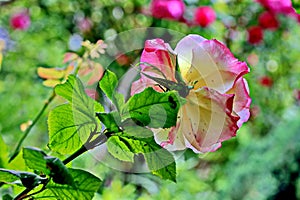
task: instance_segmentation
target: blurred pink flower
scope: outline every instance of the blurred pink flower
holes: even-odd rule
[[[247,33],[248,31],[248,42],[251,44],[258,44],[262,42],[263,40],[263,29],[259,26],[253,26],[249,28],[248,27]]]
[[[21,11],[23,12],[16,13],[11,16],[10,20],[10,24],[13,29],[18,30],[25,30],[29,28],[30,24],[31,23],[30,18],[27,12],[25,11]]]
[[[293,12],[294,12],[294,7],[293,9],[291,0],[255,0],[259,3],[264,7],[271,12],[276,13],[289,14]]]
[[[185,6],[184,2],[181,0],[153,0],[151,3],[150,9],[153,17],[160,18],[165,18],[177,20],[180,20],[184,14]]]
[[[90,19],[86,18],[83,18],[81,19],[77,22],[77,26],[82,33],[84,33],[89,32],[92,28],[92,21]]]
[[[211,7],[207,6],[201,6],[203,7],[199,7],[195,10],[194,17],[195,23],[203,27],[207,27],[208,26],[214,22],[216,18],[216,14],[214,10]]]
[[[249,108],[251,101],[246,80],[242,76],[250,71],[245,62],[238,61],[232,54],[229,49],[217,40],[209,40],[197,35],[189,35],[180,40],[174,51],[161,39],[147,40],[140,61],[148,64],[141,64],[141,78],[132,84],[131,95],[142,91],[147,87],[152,87],[157,91],[162,92],[162,90],[154,80],[147,78],[144,74],[159,78],[166,78],[171,81],[177,82],[175,77],[176,53],[181,75],[186,85],[192,86],[185,98],[188,101],[180,108],[178,116],[177,125],[169,129],[155,129],[155,138],[157,143],[171,151],[176,150],[182,150],[186,148],[190,148],[197,152],[203,152],[214,151],[221,146],[221,142],[235,136],[237,131],[242,124],[248,120],[250,115]]]
[[[273,30],[274,30],[278,29],[279,25],[279,24],[278,20],[277,20],[275,15],[267,11],[263,12],[259,17],[259,22],[260,26],[266,29]]]
[[[300,89],[295,89],[293,93],[295,99],[297,103],[300,103]]]

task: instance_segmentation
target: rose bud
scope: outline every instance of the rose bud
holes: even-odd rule
[[[158,18],[165,18],[178,20],[182,18],[183,14],[184,14],[185,6],[184,2],[181,0],[154,0],[151,2],[151,6],[150,9],[153,17]]]
[[[25,30],[29,28],[31,21],[30,23],[30,18],[28,14],[26,14],[28,13],[24,11],[22,12],[13,14],[10,19],[10,24],[13,29],[18,30]]]
[[[259,22],[260,26],[266,29],[272,30],[276,30],[279,26],[279,23],[277,19],[276,20],[276,16],[271,13],[267,11],[265,12],[263,12],[259,17]]]
[[[263,29],[259,26],[253,26],[251,27],[247,30],[248,34],[248,42],[251,44],[258,44],[262,42],[263,38]]]
[[[216,14],[214,10],[211,7],[207,6],[201,6],[203,7],[199,7],[195,10],[194,17],[195,23],[203,27],[206,27],[213,23],[216,19]]]

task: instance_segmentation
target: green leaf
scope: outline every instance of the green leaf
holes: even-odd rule
[[[112,72],[110,70],[106,70],[104,74],[99,83],[99,85],[101,89],[106,95],[109,99],[113,100],[113,95],[118,84],[118,80],[116,75]]]
[[[72,153],[79,148],[85,143],[90,133],[93,131],[101,130],[100,128],[98,119],[95,117],[95,113],[104,111],[103,107],[99,103],[92,99],[85,93],[84,88],[80,80],[74,76],[70,75],[66,83],[56,86],[55,92],[66,99],[71,103],[59,106],[52,110],[49,115],[48,121],[49,137],[49,147],[54,151],[64,154]]]
[[[6,194],[2,196],[2,199],[5,200],[13,200],[13,197],[8,194]]]
[[[41,150],[33,147],[26,147],[24,148],[23,149],[23,157],[27,166],[31,169],[36,170],[42,172],[47,175],[51,174],[50,173],[50,171],[47,167],[45,156],[47,156],[48,155]]]
[[[39,197],[46,196],[55,196],[57,200],[58,199],[63,200],[79,200],[77,199],[91,200],[96,192],[100,186],[101,180],[95,176],[88,172],[83,170],[77,169],[68,169],[72,177],[73,177],[74,183],[72,186],[68,185],[63,185],[55,183],[51,180],[47,186],[46,185],[47,190],[42,193],[38,195]]]
[[[108,139],[107,144],[107,148],[110,154],[111,154],[116,158],[122,161],[130,162],[134,162],[134,155],[127,146],[127,145],[120,141],[119,137],[117,136],[112,136]]]
[[[81,81],[73,75],[69,75],[68,79],[64,84],[60,84],[55,87],[55,91],[57,95],[59,95],[63,97],[71,103],[74,110],[76,109],[76,110],[80,111],[91,118],[95,119],[94,113],[96,112],[100,112],[104,111],[104,110],[103,106],[93,99],[89,97],[86,93],[84,89],[84,87]]]
[[[33,188],[37,186],[46,182],[47,180],[47,178],[41,177],[33,173],[20,171],[13,170],[9,170],[0,168],[0,182],[9,183],[13,183],[18,180],[20,180],[24,187],[29,188]]]
[[[131,117],[131,118],[137,125],[146,126],[153,128],[168,128],[176,125],[177,118],[177,114],[181,104],[183,102],[181,97],[179,97],[175,91],[173,91],[162,93],[157,92],[152,88],[146,88],[143,92],[136,94],[129,99],[124,108],[122,113],[123,119]]]
[[[49,167],[51,172],[50,175],[52,177],[53,182],[60,184],[64,184],[73,185],[74,183],[72,176],[67,168],[60,159],[50,156],[49,156],[45,157],[45,158],[48,169]]]
[[[99,87],[112,102],[116,107],[118,111],[120,111],[124,104],[124,96],[116,91],[116,89],[118,85],[118,80],[116,74],[109,70],[106,70],[103,76],[99,82]]]
[[[127,147],[131,152],[136,154],[138,153],[142,153],[145,157],[148,166],[152,173],[164,179],[168,179],[173,181],[176,182],[176,164],[174,158],[171,153],[164,149],[156,143],[153,137],[144,139],[137,139],[133,137],[129,136],[127,136],[123,134],[124,136],[120,135],[115,137],[119,137],[119,140],[115,140],[118,142],[123,144],[119,144],[119,146],[127,146]]]
[[[127,135],[132,136],[136,138],[149,138],[153,137],[153,132],[151,130],[144,127],[138,126],[124,126],[124,131]]]
[[[60,159],[57,158],[52,156],[49,156],[41,150],[36,148],[28,147],[27,147],[23,149],[23,157],[27,166],[31,169],[40,171],[51,177],[55,183],[72,185],[73,183],[73,179],[69,172],[67,168]]]
[[[69,104],[66,104],[59,106],[54,109],[49,113],[48,124],[50,141],[49,142],[49,147],[54,151],[58,152],[62,154],[66,154],[74,152],[84,144],[88,138],[90,132],[94,130],[96,126],[94,119],[91,119],[90,116],[84,114],[77,110],[72,110],[72,106]],[[77,114],[76,118],[73,116]]]
[[[96,113],[96,115],[99,119],[105,126],[108,131],[111,132],[118,132],[120,131],[119,126],[121,120],[118,112],[113,112],[109,113]]]

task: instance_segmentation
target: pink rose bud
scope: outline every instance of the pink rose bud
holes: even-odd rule
[[[30,18],[28,14],[26,14],[28,13],[24,11],[22,12],[13,14],[10,19],[10,24],[13,29],[18,30],[16,29],[21,30],[27,30],[25,29],[29,28],[30,24]]]
[[[273,83],[273,81],[270,77],[266,76],[264,76],[260,78],[259,81],[260,85],[264,86],[265,87],[272,87]]]
[[[262,42],[263,38],[263,29],[259,26],[253,26],[251,27],[247,30],[248,34],[248,42],[251,44],[258,44]]]
[[[182,18],[183,14],[184,14],[185,6],[184,2],[181,0],[153,0],[151,3],[151,12],[153,17],[158,18],[165,18],[178,20]]]
[[[259,22],[260,26],[266,29],[272,30],[276,30],[279,26],[278,19],[277,21],[276,16],[271,13],[267,11],[265,12],[263,12],[259,17]]]
[[[216,14],[214,10],[211,7],[207,6],[201,6],[203,7],[198,7],[195,11],[194,15],[194,19],[197,24],[203,27],[206,27],[213,23],[216,19]]]

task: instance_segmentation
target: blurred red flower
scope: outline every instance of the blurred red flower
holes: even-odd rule
[[[267,11],[263,12],[259,17],[259,22],[260,26],[266,29],[272,30],[276,30],[279,26],[279,24],[278,20],[277,20],[275,15]]]
[[[260,85],[261,85],[265,87],[271,87],[273,85],[273,81],[272,78],[271,78],[268,76],[264,76],[260,78],[259,81]]]
[[[248,42],[251,44],[258,44],[262,42],[263,38],[263,29],[259,26],[251,26],[253,27],[248,28],[247,33],[248,31]]]
[[[178,20],[182,18],[183,14],[184,14],[185,6],[184,2],[181,0],[153,0],[151,3],[151,8],[150,6],[151,12],[153,17],[160,18],[165,18]]]
[[[195,11],[194,15],[194,19],[197,24],[203,27],[207,27],[208,26],[214,22],[216,18],[216,14],[214,10],[211,7],[207,6],[201,6],[203,7],[198,7]]]
[[[30,24],[31,23],[30,18],[27,12],[25,11],[21,11],[23,12],[16,13],[11,16],[10,21],[10,25],[13,29],[18,30],[16,29],[21,30],[25,30],[29,28]]]

